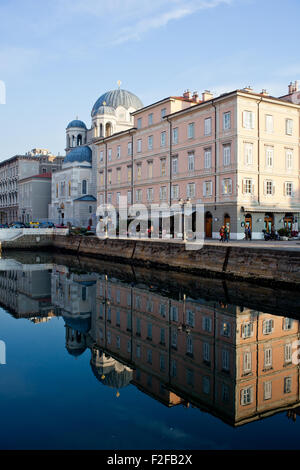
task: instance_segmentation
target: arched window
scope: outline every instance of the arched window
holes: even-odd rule
[[[69,181],[68,186],[68,195],[71,196],[71,181]]]
[[[103,125],[101,122],[100,127],[100,137],[103,137]]]
[[[72,147],[75,147],[75,144],[76,140],[74,134],[72,137]]]
[[[68,134],[67,136],[67,148],[71,147],[70,146],[70,138]]]
[[[82,136],[80,133],[77,137],[77,146],[82,145]]]
[[[82,194],[87,194],[87,182],[88,181],[84,180],[82,182]]]
[[[111,135],[112,131],[112,128],[111,123],[107,122],[109,123],[106,123],[105,130],[105,135],[106,137]]]
[[[95,138],[98,137],[98,128],[96,123],[94,126],[94,136]]]

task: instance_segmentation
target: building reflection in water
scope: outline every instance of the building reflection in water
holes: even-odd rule
[[[91,353],[91,369],[96,378],[104,385],[113,388],[118,397],[122,389],[130,384],[169,407],[177,405],[192,406],[208,412],[230,424],[236,426],[286,410],[288,418],[295,419],[300,401],[299,376],[299,366],[292,363],[293,342],[299,340],[299,324],[298,320],[248,309],[234,305],[189,298],[183,294],[177,298],[161,294],[144,285],[134,285],[97,273],[75,272],[66,267],[55,264],[33,272],[9,271],[0,273],[0,293],[3,304],[13,310],[15,316],[24,316],[34,321],[45,320],[54,316],[62,316],[65,323],[67,352],[77,357],[89,348]]]

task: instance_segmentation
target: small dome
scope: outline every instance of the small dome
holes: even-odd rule
[[[109,106],[100,106],[97,110],[97,115],[102,114],[106,114],[115,115],[115,109]]]
[[[64,316],[63,318],[65,322],[66,326],[67,326],[73,330],[83,334],[86,334],[91,328],[91,317],[85,318],[75,317],[66,317]]]
[[[85,352],[86,348],[86,346],[81,346],[75,349],[76,348],[71,348],[67,346],[66,347],[66,348],[69,354],[75,357],[77,357],[81,355]]]
[[[95,376],[102,384],[112,388],[120,389],[125,387],[129,385],[133,378],[132,370],[126,367],[119,371],[116,371],[114,367],[105,368],[101,367],[96,367],[95,365],[91,364],[92,371]],[[105,375],[104,379],[102,379],[102,375]]]
[[[143,104],[137,96],[130,92],[126,90],[120,89],[112,90],[105,93],[98,99],[94,105],[91,113],[92,117],[98,113],[98,109],[103,106],[111,107],[115,109],[119,106],[122,106],[127,109],[132,108],[136,110],[142,108]]]
[[[87,162],[92,163],[92,152],[89,146],[80,146],[76,147],[69,152],[66,156],[63,162],[63,163],[82,162]]]
[[[72,128],[80,128],[87,129],[85,123],[83,121],[79,120],[74,120],[72,121],[68,124],[67,129]]]

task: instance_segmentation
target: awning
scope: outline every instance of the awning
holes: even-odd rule
[[[260,207],[254,208],[256,207],[247,208],[249,207],[244,207],[244,213],[291,213],[299,213],[300,211],[300,207],[296,208],[285,208],[267,207]]]

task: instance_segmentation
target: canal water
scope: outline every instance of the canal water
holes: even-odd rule
[[[0,260],[0,417],[0,449],[296,449],[300,447],[300,400],[298,356],[300,305],[299,294],[249,285],[131,267],[88,259],[42,254],[35,255],[14,253]]]

